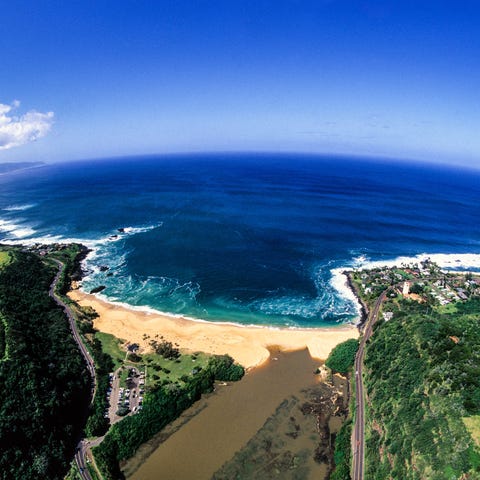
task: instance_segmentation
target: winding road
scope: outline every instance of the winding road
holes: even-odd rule
[[[50,287],[49,292],[50,297],[61,307],[62,307],[68,319],[73,336],[85,360],[87,367],[92,379],[92,389],[91,402],[93,404],[97,383],[94,360],[93,359],[83,343],[77,328],[74,315],[70,307],[56,294],[56,288],[59,280],[64,270],[65,266],[60,260],[52,260],[58,265],[58,271]],[[75,461],[79,469],[82,479],[87,480],[93,480],[87,468],[86,453],[88,446],[88,442],[83,439],[78,443],[75,455]]]
[[[83,343],[76,326],[75,318],[69,306],[56,294],[55,290],[59,279],[64,269],[64,264],[57,260],[53,261],[58,265],[59,269],[50,287],[49,294],[58,305],[62,307],[68,318],[71,330],[74,338],[85,360],[87,367],[92,378],[93,389],[92,402],[96,387],[96,377],[94,360],[93,359]]]
[[[365,437],[364,435],[365,429],[365,410],[364,403],[363,366],[364,355],[366,342],[370,339],[373,331],[373,326],[377,320],[380,309],[389,289],[386,289],[378,298],[368,317],[355,360],[355,375],[356,397],[356,407],[355,422],[352,435],[353,467],[353,480],[364,480]]]

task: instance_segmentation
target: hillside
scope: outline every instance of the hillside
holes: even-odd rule
[[[41,260],[39,256],[16,249],[8,249],[7,255],[4,249],[0,259],[0,380],[2,391],[0,398],[0,479],[61,479],[65,476],[83,425],[88,404],[90,382],[80,353],[71,335],[68,322],[63,312],[49,296],[48,292],[56,270]]]
[[[374,333],[366,348],[364,379],[367,393],[366,406],[366,443],[365,478],[371,480],[384,479],[427,480],[480,479],[479,423],[480,415],[480,333],[478,326],[480,311],[480,298],[470,289],[469,299],[462,301],[450,295],[451,300],[446,304],[440,301],[434,293],[439,281],[422,279],[415,295],[402,293],[400,288],[394,291],[383,305],[383,318],[375,326]],[[477,284],[450,274],[442,279],[444,291],[459,292],[452,286],[465,282],[466,287]]]

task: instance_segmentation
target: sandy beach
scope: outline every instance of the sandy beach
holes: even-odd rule
[[[277,346],[283,351],[301,350],[307,347],[313,359],[324,360],[336,345],[348,339],[358,337],[358,330],[353,324],[330,328],[306,329],[278,329],[263,327],[246,327],[229,324],[196,321],[179,317],[134,310],[103,301],[95,296],[78,290],[72,290],[68,296],[83,306],[91,306],[100,316],[94,320],[94,327],[100,331],[112,334],[125,341],[138,343],[142,349],[148,349],[148,341],[143,338],[145,334],[153,338],[157,335],[162,335],[165,339],[178,345],[180,349],[193,352],[200,351],[215,354],[228,354],[245,367],[250,368],[260,365],[269,358],[268,346]]]

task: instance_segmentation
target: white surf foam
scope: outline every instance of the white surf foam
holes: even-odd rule
[[[331,284],[341,297],[352,303],[355,307],[356,312],[358,317],[356,320],[358,322],[360,318],[362,308],[356,296],[348,284],[347,276],[343,272],[347,269],[343,268],[335,268],[331,270]]]
[[[480,269],[480,254],[470,253],[459,254],[445,253],[427,254],[429,253],[422,253],[414,256],[402,256],[391,259],[381,260],[374,260],[374,261],[367,259],[363,262],[359,262],[356,264],[351,266],[347,266],[343,269],[354,268],[372,269],[375,268],[387,267],[391,268],[397,266],[417,264],[428,259],[437,264],[441,269],[452,270],[458,269],[462,270],[475,269]]]
[[[250,328],[274,330],[309,330],[315,330],[319,327],[308,327],[268,325],[252,324],[241,323],[229,321],[221,321],[217,320],[213,321],[189,316],[187,315],[163,311],[147,306],[135,306],[125,302],[120,301],[112,297],[108,297],[101,293],[93,295],[106,303],[127,309],[132,311],[144,313],[148,315],[160,315],[172,318],[186,320],[201,323],[206,323],[216,325],[223,325],[234,326],[240,328]],[[333,324],[331,327],[336,328]]]
[[[12,240],[21,239],[31,236],[35,234],[35,230],[31,226],[14,222],[9,220],[0,219],[0,232],[6,233],[10,236],[12,236],[15,238]]]
[[[128,235],[133,234],[143,233],[160,227],[163,225],[163,221],[155,224],[146,226],[134,227],[125,227],[121,229],[118,230],[119,236],[123,233]]]
[[[3,210],[8,212],[13,211],[24,211],[34,207],[37,204],[25,204],[23,205],[11,205],[3,208]]]
[[[162,222],[152,225],[137,227],[126,227],[123,232],[115,231],[99,238],[72,237],[68,237],[57,234],[48,233],[41,235],[33,236],[37,232],[33,227],[16,223],[10,220],[0,219],[0,232],[8,233],[13,235],[17,238],[8,238],[1,240],[2,243],[9,244],[20,244],[30,246],[37,244],[41,244],[50,245],[56,243],[61,243],[65,244],[74,243],[81,243],[93,251],[103,245],[110,243],[114,240],[119,240],[124,239],[128,236],[149,231],[162,226]],[[23,238],[28,236],[30,238]]]
[[[343,272],[347,270],[358,269],[390,268],[419,264],[428,259],[436,264],[442,269],[450,271],[480,271],[480,254],[469,253],[467,254],[454,254],[440,253],[433,254],[424,253],[413,256],[400,256],[395,258],[382,260],[371,260],[365,255],[361,255],[354,257],[345,266],[331,269],[331,284],[336,290],[340,296],[354,304],[358,313],[358,318],[360,318],[361,312],[361,306],[356,296],[349,286],[347,277]]]

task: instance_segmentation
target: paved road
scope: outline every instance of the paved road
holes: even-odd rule
[[[92,378],[92,390],[91,403],[93,403],[97,383],[96,379],[95,366],[93,359],[83,343],[77,329],[74,316],[70,308],[55,292],[56,287],[60,277],[64,269],[64,264],[58,260],[54,260],[59,269],[50,287],[49,294],[52,299],[60,306],[62,307],[68,318],[71,330],[74,338],[84,358],[87,365],[87,368]],[[75,460],[80,472],[82,479],[87,480],[92,480],[86,464],[86,455],[88,444],[83,438],[79,443],[75,455]]]
[[[79,470],[82,479],[87,480],[92,480],[86,462],[86,454],[87,446],[86,442],[83,440],[79,442],[75,455],[75,461]]]
[[[378,318],[379,311],[382,304],[385,299],[389,288],[378,297],[373,309],[371,311],[367,321],[355,360],[355,374],[356,396],[356,414],[355,423],[353,431],[353,475],[352,480],[364,480],[364,469],[365,441],[364,432],[365,428],[364,409],[364,389],[362,373],[363,365],[365,344],[372,335],[373,327]]]
[[[58,281],[63,271],[64,267],[63,263],[57,260],[53,260],[58,264],[59,269],[50,287],[49,294],[58,305],[62,307],[69,320],[70,327],[74,338],[85,360],[87,367],[92,378],[94,393],[96,386],[96,377],[94,360],[93,359],[83,343],[77,329],[74,316],[70,308],[55,292]],[[92,403],[93,399],[94,395],[92,395]]]

